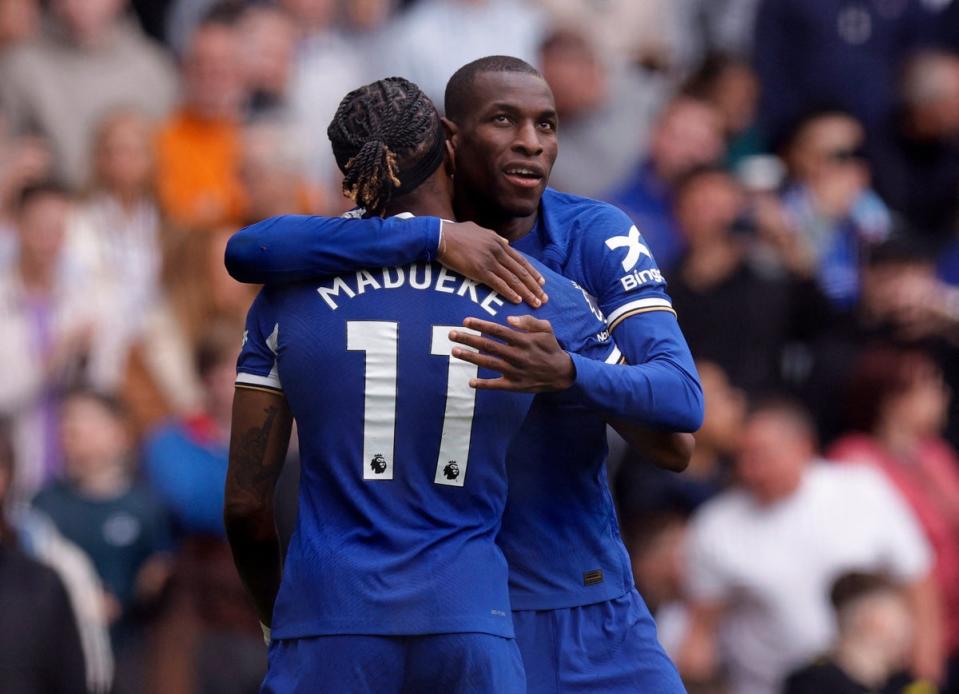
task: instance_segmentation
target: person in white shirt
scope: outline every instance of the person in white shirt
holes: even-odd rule
[[[942,623],[935,586],[930,579],[932,554],[909,508],[880,476],[864,466],[833,466],[815,458],[813,427],[802,409],[785,402],[770,402],[758,408],[747,421],[735,471],[740,485],[703,506],[692,521],[687,548],[687,595],[690,601],[690,622],[676,662],[688,681],[712,678],[721,662],[727,670],[732,694],[774,694],[789,671],[828,649],[837,630],[829,603],[830,586],[838,576],[851,570],[884,572],[904,587],[918,631],[912,665],[916,675],[935,680],[942,675]]]

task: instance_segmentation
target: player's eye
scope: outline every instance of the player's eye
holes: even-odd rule
[[[555,122],[549,120],[541,121],[539,125],[541,129],[549,131],[553,131],[557,128]]]
[[[493,122],[500,124],[505,124],[510,122],[510,117],[506,114],[501,113],[493,116]]]

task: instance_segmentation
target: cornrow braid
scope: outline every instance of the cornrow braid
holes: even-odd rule
[[[393,195],[413,182],[411,175],[406,182],[400,170],[410,171],[418,162],[431,154],[429,146],[442,136],[440,120],[433,103],[416,85],[401,77],[391,77],[367,85],[351,92],[342,100],[327,131],[338,166],[344,174],[342,189],[344,194],[372,214],[381,214]]]

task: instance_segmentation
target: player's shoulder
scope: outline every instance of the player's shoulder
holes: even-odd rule
[[[583,310],[588,308],[595,318],[605,324],[605,317],[597,305],[594,297],[573,280],[558,273],[536,259],[524,254],[533,267],[539,271],[545,280],[543,287],[550,299],[542,307],[543,313],[555,313],[560,314],[574,310]]]
[[[598,295],[605,295],[605,289],[621,287],[622,299],[638,290],[661,290],[665,285],[665,281],[648,246],[637,227],[626,213],[611,204],[578,196],[548,190],[549,196],[544,195],[544,213],[548,233],[553,243],[561,246],[565,251],[564,265],[573,276],[580,277]]]
[[[572,230],[578,235],[586,234],[607,236],[613,232],[621,234],[627,231],[633,224],[629,216],[621,209],[610,203],[586,197],[558,191],[548,188],[544,193],[542,200],[544,213],[556,223]]]

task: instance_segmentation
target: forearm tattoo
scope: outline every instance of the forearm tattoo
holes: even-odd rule
[[[266,416],[262,426],[249,428],[239,439],[233,454],[235,462],[233,480],[236,491],[249,495],[260,501],[266,500],[273,491],[273,481],[276,473],[272,466],[266,464],[265,457],[273,424],[279,411],[279,407],[271,406],[263,410]]]

